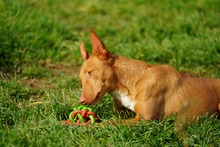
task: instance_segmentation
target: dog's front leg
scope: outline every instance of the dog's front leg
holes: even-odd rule
[[[135,118],[128,119],[116,120],[110,120],[101,122],[101,125],[107,125],[108,124],[116,126],[120,124],[133,125],[140,121],[142,118],[140,114],[137,114]]]
[[[119,114],[122,119],[120,120],[108,120],[101,122],[102,125],[106,125],[109,124],[117,126],[119,124],[127,124],[132,125],[138,122],[141,118],[141,116],[140,115],[135,113],[135,112],[130,110],[123,106],[121,104],[119,101],[116,100],[118,99],[114,99],[114,112],[115,110],[116,114]],[[132,116],[136,115],[136,117],[132,118],[130,117],[134,117]],[[126,118],[131,118],[129,119],[124,119]]]
[[[116,114],[119,114],[122,119],[129,118],[133,116],[134,116],[134,112],[127,108],[123,106],[122,105],[117,99],[114,99],[114,112],[115,110]]]

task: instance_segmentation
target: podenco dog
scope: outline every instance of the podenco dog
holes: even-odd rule
[[[166,116],[175,113],[181,115],[185,115],[189,118],[194,118],[200,115],[211,114],[215,113],[220,114],[220,79],[207,79],[191,77],[177,71],[172,67],[168,65],[151,65],[141,61],[126,58],[112,54],[107,50],[105,46],[93,30],[91,30],[90,35],[92,47],[92,54],[88,54],[82,42],[80,45],[80,51],[84,61],[80,73],[80,78],[82,85],[82,91],[79,103],[86,105],[94,105],[107,93],[114,97],[114,103],[117,111],[121,112],[127,109],[134,111],[136,114],[136,118],[122,120],[122,124],[127,122],[133,124],[137,122],[141,119],[149,120],[162,119]]]

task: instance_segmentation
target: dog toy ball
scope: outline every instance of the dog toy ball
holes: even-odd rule
[[[98,118],[96,114],[91,110],[93,109],[87,106],[80,105],[80,106],[76,107],[78,108],[73,108],[73,110],[69,115],[69,119],[64,122],[68,125],[79,126],[77,125],[83,126],[87,126],[91,124],[93,125],[97,120],[98,122]]]

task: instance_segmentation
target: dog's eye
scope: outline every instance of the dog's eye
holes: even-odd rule
[[[86,73],[87,77],[91,77],[92,73],[92,71],[87,71]]]

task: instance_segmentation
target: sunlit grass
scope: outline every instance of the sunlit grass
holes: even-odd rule
[[[131,2],[122,0],[118,1],[112,0],[108,1],[58,0],[0,0],[0,117],[0,146],[183,146],[182,139],[175,130],[176,118],[167,118],[162,121],[143,121],[133,126],[120,125],[117,127],[109,125],[103,127],[65,127],[61,125],[61,121],[67,119],[68,114],[77,103],[81,91],[81,87],[78,75],[82,61],[79,50],[79,45],[82,40],[87,48],[91,52],[89,36],[89,31],[92,27],[102,39],[108,49],[113,53],[154,64],[170,64],[180,71],[207,78],[220,78],[220,4],[219,0],[167,1],[158,0],[154,1],[139,0]],[[190,124],[186,133],[188,144],[192,146],[219,146],[220,138],[220,121],[216,118],[203,117],[197,122]],[[119,115],[114,113],[112,98],[107,94],[98,104],[93,107],[100,120],[119,119]]]

